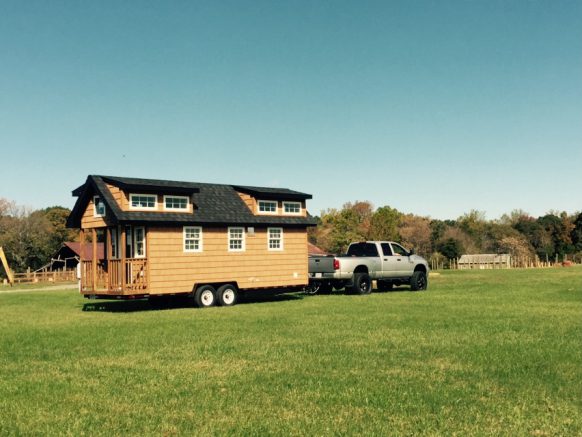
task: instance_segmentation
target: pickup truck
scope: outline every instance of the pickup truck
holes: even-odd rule
[[[369,294],[372,290],[372,281],[376,279],[378,290],[385,291],[392,289],[394,285],[410,284],[411,290],[425,290],[428,285],[428,276],[429,270],[427,261],[423,258],[406,249],[397,243],[389,241],[368,241],[351,243],[345,256],[310,256],[308,261],[309,283],[305,292],[312,294],[328,292],[332,289],[340,289],[345,288],[357,294]]]

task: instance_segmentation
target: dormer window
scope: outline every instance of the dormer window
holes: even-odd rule
[[[258,210],[259,214],[267,214],[276,215],[277,213],[277,201],[265,200],[259,200],[258,203]]]
[[[294,215],[300,215],[301,213],[301,202],[293,202],[285,201],[287,202],[283,202],[283,209],[285,214]]]
[[[93,200],[94,204],[94,217],[102,217],[106,215],[106,211],[105,204],[101,198],[100,196],[94,196]]]
[[[148,209],[155,210],[157,207],[157,195],[141,194],[130,194],[130,209]]]
[[[187,211],[189,207],[189,197],[185,196],[178,196],[164,195],[164,209],[172,211]]]

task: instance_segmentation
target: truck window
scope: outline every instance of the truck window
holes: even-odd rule
[[[389,243],[381,243],[381,246],[383,253],[384,256],[390,256],[392,255],[392,251],[390,247]]]
[[[350,245],[347,255],[349,256],[362,257],[378,257],[379,255],[375,243],[355,243]]]
[[[395,256],[396,255],[408,256],[408,251],[401,246],[393,243],[392,246]]]

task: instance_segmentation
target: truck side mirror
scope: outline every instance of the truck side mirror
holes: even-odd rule
[[[416,254],[415,253],[415,251],[413,247],[411,250],[410,248],[409,255],[409,256],[412,255]]]

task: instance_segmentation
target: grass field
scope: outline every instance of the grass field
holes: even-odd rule
[[[0,296],[0,435],[332,435],[582,435],[582,267],[540,270],[448,272],[432,278],[428,292],[398,291],[361,296],[341,295],[319,296],[286,295],[228,308],[150,310],[146,302],[85,301],[74,291],[7,293]]]

